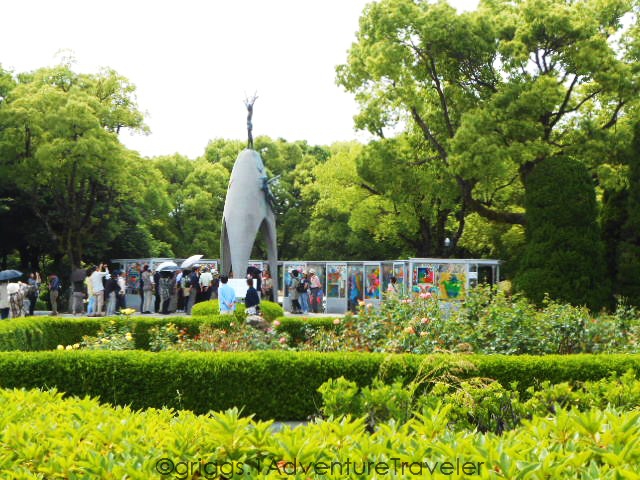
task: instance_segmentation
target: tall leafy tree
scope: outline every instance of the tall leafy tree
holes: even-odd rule
[[[147,203],[155,203],[164,212],[152,220],[149,226],[155,237],[167,243],[175,256],[185,258],[197,252],[211,258],[219,257],[219,246],[220,226],[226,189],[230,173],[222,163],[210,163],[205,157],[194,161],[177,154],[153,159],[153,168],[160,173],[160,179],[147,187]]]
[[[118,209],[130,200],[132,167],[138,163],[138,156],[122,146],[116,134],[123,128],[143,129],[142,116],[136,109],[133,88],[128,81],[110,69],[97,74],[79,74],[72,71],[70,65],[60,65],[53,68],[44,68],[28,74],[19,75],[17,85],[8,94],[0,111],[0,122],[4,127],[0,135],[1,175],[10,176],[21,193],[20,202],[29,208],[37,220],[45,229],[51,252],[60,256],[66,255],[71,266],[79,266],[88,243],[107,242],[116,235],[121,225],[117,220]]]
[[[403,131],[412,139],[414,164],[428,163],[457,188],[454,196],[441,196],[442,206],[454,201],[456,216],[447,215],[448,230],[463,226],[469,213],[478,214],[489,221],[526,226],[528,239],[536,236],[528,222],[525,199],[539,183],[527,181],[537,168],[558,158],[581,162],[596,178],[617,166],[616,145],[626,140],[614,126],[637,105],[640,39],[633,0],[482,0],[476,11],[459,13],[444,1],[434,3],[418,0],[383,0],[368,5],[362,14],[357,40],[350,49],[347,63],[338,67],[338,82],[354,94],[361,107],[355,124],[384,139]]]
[[[355,95],[362,109],[356,119],[356,125],[383,138],[399,128],[421,136],[423,151],[416,149],[414,160],[428,162],[449,175],[457,185],[462,210],[476,212],[491,220],[520,224],[526,223],[521,196],[511,187],[517,184],[523,189],[528,174],[540,163],[559,154],[577,157],[584,161],[597,161],[590,152],[601,152],[610,141],[610,130],[624,110],[637,96],[637,44],[635,27],[625,29],[621,18],[632,11],[633,2],[625,0],[583,0],[578,2],[559,0],[482,1],[476,11],[459,14],[448,3],[407,0],[384,0],[367,5],[361,18],[357,41],[350,50],[347,63],[338,67],[338,82]]]

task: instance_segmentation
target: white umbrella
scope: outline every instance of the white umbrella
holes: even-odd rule
[[[198,262],[203,256],[204,255],[193,255],[183,261],[180,267],[184,269],[189,268]]]
[[[171,261],[166,261],[161,263],[156,267],[156,271],[174,271],[180,268],[178,266],[175,262]]]

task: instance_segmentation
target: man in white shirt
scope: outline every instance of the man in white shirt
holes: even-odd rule
[[[95,312],[98,316],[102,315],[102,310],[104,302],[104,290],[103,279],[109,275],[109,271],[105,264],[100,264],[98,268],[91,274],[90,279],[91,284],[93,289],[93,294],[95,298]]]
[[[213,280],[213,276],[209,270],[209,269],[205,267],[204,272],[200,276],[199,281],[200,285],[200,289],[202,293],[202,297],[203,301],[210,300],[211,296],[211,287]]]
[[[119,271],[117,279],[118,291],[116,297],[116,308],[118,311],[122,309],[126,308],[126,280],[124,271]]]

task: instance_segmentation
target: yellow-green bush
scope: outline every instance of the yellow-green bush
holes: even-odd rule
[[[499,436],[466,431],[447,432],[448,410],[433,410],[400,426],[381,424],[373,434],[366,433],[365,419],[339,419],[275,431],[270,422],[258,422],[239,416],[236,410],[199,417],[188,411],[157,410],[135,411],[129,408],[108,408],[89,398],[62,398],[54,392],[0,390],[3,411],[0,417],[0,477],[5,478],[177,479],[216,478],[322,478],[334,468],[332,478],[442,478],[635,478],[640,454],[640,413],[593,409],[586,412],[560,410],[554,417],[534,417],[530,423]]]
[[[200,302],[194,305],[191,312],[193,316],[197,317],[202,316],[220,315],[219,300],[208,300],[210,301]],[[284,315],[284,311],[278,303],[267,301],[261,301],[260,306],[263,316],[266,320],[270,322]],[[245,315],[245,307],[243,303],[237,303],[236,308],[235,315],[238,319],[243,320]]]

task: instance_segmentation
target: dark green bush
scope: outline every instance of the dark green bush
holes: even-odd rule
[[[55,349],[59,344],[67,345],[79,342],[83,335],[95,335],[105,320],[104,318],[75,318],[53,317],[27,317],[0,322],[0,351],[20,350],[27,351],[48,350]]]
[[[519,263],[519,270],[515,278],[515,287],[526,294],[529,299],[541,305],[547,293],[553,299],[577,305],[585,305],[594,311],[611,304],[611,286],[607,279],[604,258],[604,249],[597,220],[597,205],[594,185],[587,168],[578,161],[568,158],[552,157],[538,164],[525,180],[526,236],[525,251]]]
[[[389,355],[367,353],[257,352],[224,353],[113,351],[81,351],[11,352],[0,353],[0,387],[11,388],[57,387],[61,391],[78,396],[91,395],[116,405],[130,404],[134,409],[165,406],[203,413],[235,407],[244,407],[243,414],[255,413],[260,419],[302,420],[319,411],[321,403],[317,389],[330,378],[343,377],[356,383],[361,387],[370,385],[377,377],[389,383],[400,377],[410,381],[420,376],[436,373],[441,377],[450,368],[459,369],[461,358],[476,366],[463,372],[455,372],[460,377],[491,377],[506,387],[516,380],[521,392],[546,380],[555,383],[572,380],[584,381],[604,378],[615,372],[621,374],[632,368],[636,373],[640,371],[640,355],[590,355],[530,357],[501,356]]]

